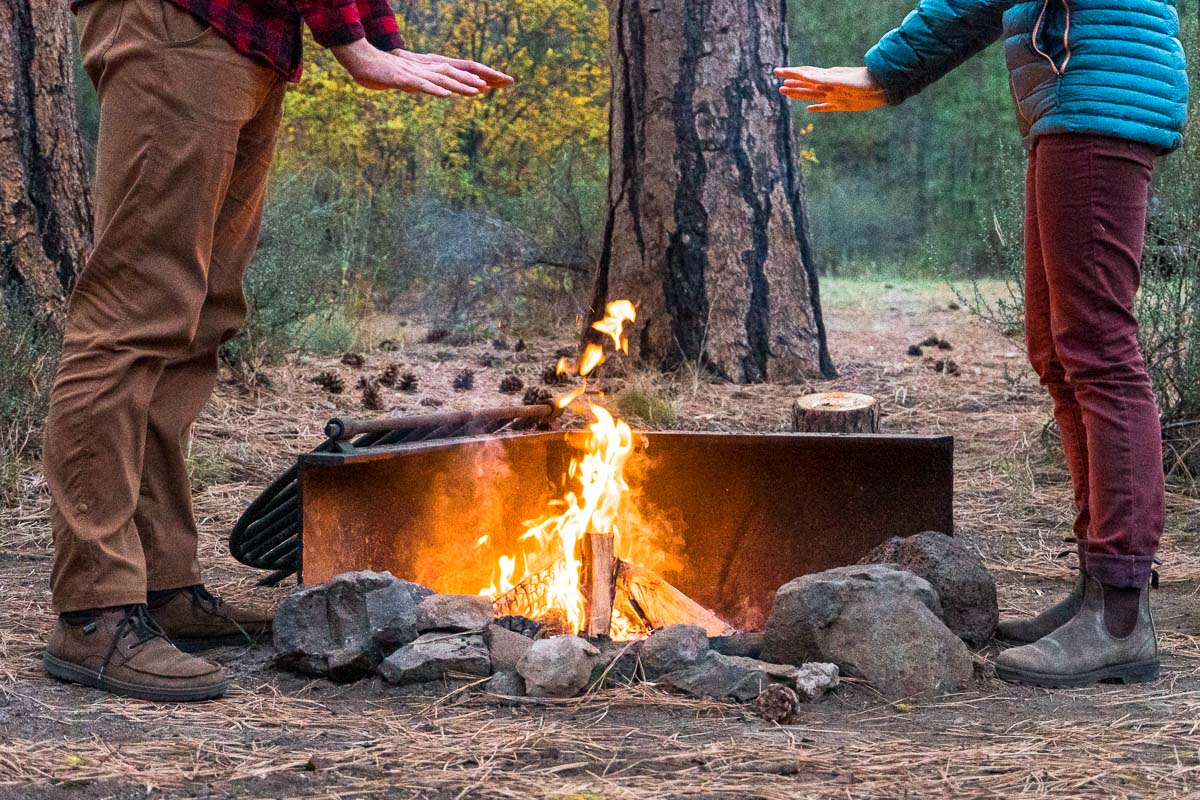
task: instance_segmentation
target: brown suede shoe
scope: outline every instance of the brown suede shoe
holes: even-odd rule
[[[149,612],[174,645],[184,652],[196,652],[215,647],[252,644],[270,637],[274,615],[263,610],[227,604],[219,597],[208,592],[202,584],[167,592],[154,592],[150,593]]]
[[[52,676],[68,681],[98,688],[115,694],[159,702],[199,701],[221,697],[229,686],[224,671],[220,666],[181,652],[169,643],[147,613],[146,605],[135,605],[101,611],[93,620],[74,626],[60,619],[43,656],[44,669]]]
[[[1050,634],[1075,617],[1083,603],[1086,575],[1081,572],[1076,584],[1071,593],[1054,605],[1046,609],[1034,617],[1000,621],[996,630],[995,637],[1000,640],[1022,644],[1033,643]]]
[[[1003,680],[1046,687],[1080,687],[1103,681],[1115,681],[1126,683],[1152,681],[1158,676],[1159,666],[1156,633],[1149,602],[1149,588],[1143,589],[1138,602],[1136,623],[1129,635],[1118,637],[1109,632],[1105,619],[1105,587],[1093,578],[1086,578],[1083,604],[1074,618],[1053,632],[1034,643],[1005,650],[995,658],[996,675]]]

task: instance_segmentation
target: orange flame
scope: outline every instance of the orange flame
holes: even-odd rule
[[[619,523],[630,501],[629,488],[624,476],[625,465],[633,451],[633,434],[629,425],[598,404],[589,402],[586,409],[592,418],[581,454],[573,458],[567,473],[573,487],[550,505],[557,512],[527,523],[521,538],[523,570],[517,573],[518,556],[500,556],[491,585],[480,593],[497,598],[536,574],[542,583],[529,607],[522,607],[520,612],[533,618],[545,618],[558,611],[575,632],[586,625],[586,601],[581,590],[581,542],[586,534],[613,535],[616,552],[633,550],[632,543],[622,541]],[[628,344],[622,333],[624,324],[636,320],[636,310],[629,300],[618,300],[606,305],[606,316],[592,326],[612,339],[617,350],[627,351]],[[628,637],[644,631],[644,626],[631,617],[631,612],[617,607],[613,616],[612,634]],[[585,348],[576,373],[585,377],[606,360],[603,346],[592,343]],[[583,395],[587,385],[586,380],[570,392],[553,400],[559,408],[565,408]],[[559,362],[560,375],[564,369],[565,359]]]

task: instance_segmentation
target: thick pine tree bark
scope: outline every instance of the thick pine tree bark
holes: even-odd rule
[[[787,62],[785,0],[609,0],[612,79],[609,210],[592,312],[602,311],[604,299],[627,297],[638,303],[639,317],[630,352],[640,360],[666,369],[691,360],[734,382],[796,381],[805,376],[834,373],[827,347],[795,153],[791,115],[770,70]]]
[[[67,4],[61,0],[0,0],[0,296],[19,291],[32,300],[50,325],[61,324],[67,294],[85,255],[90,237],[90,196],[88,172],[76,119],[71,22]]]

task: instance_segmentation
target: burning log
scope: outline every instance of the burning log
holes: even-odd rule
[[[614,555],[614,537],[610,535],[589,533],[582,540],[582,571],[580,588],[585,600],[586,625],[583,632],[591,639],[611,635],[613,607],[616,593],[619,562]]]
[[[682,592],[652,570],[614,558],[611,536],[590,534],[583,541],[583,573],[580,587],[584,596],[587,624],[579,633],[594,638],[612,635],[614,618],[635,623],[641,630],[617,632],[634,635],[645,633],[673,624],[689,624],[701,626],[711,637],[731,637],[737,633],[736,629]],[[565,619],[561,610],[549,608],[546,603],[550,579],[558,565],[553,565],[528,576],[493,601],[497,616],[519,615],[533,618],[545,624],[550,635],[575,632],[563,628]]]
[[[619,564],[617,583],[618,593],[624,594],[650,631],[671,624],[692,624],[705,628],[709,636],[728,636],[736,633],[735,629],[715,614],[696,602],[653,571],[637,565],[622,561]]]
[[[793,431],[812,433],[877,433],[879,429],[879,401],[873,397],[863,394],[844,392],[826,392],[806,395],[796,400],[793,405],[792,414]]]

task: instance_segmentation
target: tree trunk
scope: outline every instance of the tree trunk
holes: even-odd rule
[[[784,0],[609,0],[612,79],[609,209],[592,313],[599,317],[606,299],[628,297],[638,304],[639,320],[631,342],[631,356],[665,369],[690,360],[733,382],[796,381],[807,375],[834,373],[826,345],[789,110],[770,71],[788,60]]]
[[[18,292],[27,296],[51,325],[61,325],[67,294],[89,246],[91,208],[88,173],[76,119],[71,22],[67,4],[61,0],[0,0],[0,296]]]

